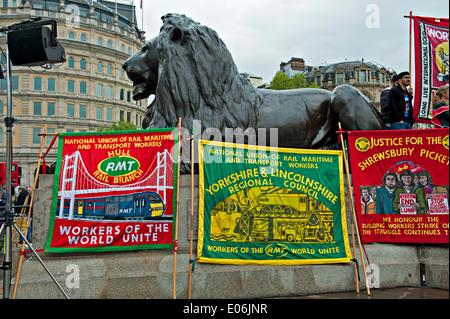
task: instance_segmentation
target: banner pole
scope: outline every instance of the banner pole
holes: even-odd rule
[[[44,134],[42,135],[40,151],[35,176],[33,187],[31,194],[30,205],[27,218],[27,226],[24,235],[26,239],[26,237],[28,233],[29,222],[33,204],[34,196],[34,192],[37,184],[41,162],[41,158],[42,156],[45,143],[47,128],[47,124],[45,124],[44,129]],[[13,299],[17,298],[16,297],[17,290],[21,272],[21,268],[23,261],[23,256],[25,245],[25,239],[22,244],[21,252],[19,260],[18,267],[15,284],[13,294]]]
[[[412,11],[410,11],[409,22],[410,20],[409,33],[409,72],[411,76],[412,74],[412,22],[413,20]],[[413,87],[413,83],[411,83],[410,87]],[[412,75],[411,78],[412,79],[413,79]]]
[[[352,235],[352,248],[354,257],[356,258],[356,243],[355,236],[354,221],[353,216],[354,215],[350,214],[351,227]],[[356,287],[356,292],[358,293],[360,292],[358,276],[358,269],[357,264],[358,263],[354,262],[355,277]],[[351,191],[350,184],[348,176],[349,174],[348,169],[346,164],[347,185],[348,183],[349,194]],[[342,145],[342,149],[344,156],[344,160],[345,158],[345,150],[343,142]],[[339,122],[339,128],[341,131],[341,125]],[[343,136],[341,132],[341,139],[343,139]]]
[[[353,234],[354,230],[353,225],[355,225],[356,232],[362,264],[365,281],[366,285],[367,293],[370,297],[370,291],[368,283],[367,275],[365,270],[365,266],[364,257],[361,249],[362,245],[358,227],[353,198],[350,179],[349,174],[349,167],[344,144],[344,138],[341,132],[341,142],[343,153],[345,166],[346,170],[348,189],[349,193],[349,197],[351,216],[354,216],[351,220],[352,226],[352,233],[353,245],[355,245],[354,236]],[[358,280],[356,280],[357,284],[357,292],[359,292]],[[339,130],[342,131],[341,124],[339,121]],[[357,269],[356,262],[355,265],[355,269]],[[356,253],[354,257],[356,258]],[[357,271],[355,275],[357,276]]]
[[[194,137],[192,133],[191,135],[191,210],[190,231],[190,262],[192,261],[193,251],[193,222],[194,212],[193,214],[194,208]],[[188,299],[191,299],[191,292],[192,272],[192,268],[193,267],[189,266],[189,280]]]
[[[181,160],[180,154],[181,148],[180,143],[181,143],[180,139],[181,131],[181,118],[179,118],[178,131],[179,129],[178,140],[178,157],[177,164],[178,162],[177,169],[177,201],[176,199],[177,205],[176,209],[175,230],[174,252],[173,285],[173,299],[176,299],[176,276],[177,260],[178,242],[177,244],[178,236],[178,226],[179,204],[179,194],[180,172],[180,168]]]

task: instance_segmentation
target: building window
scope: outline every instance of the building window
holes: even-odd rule
[[[32,144],[40,144],[41,142],[41,137],[39,135],[41,132],[41,128],[32,128]]]
[[[120,100],[122,100],[123,102],[124,98],[124,89],[120,89]]]
[[[337,82],[338,84],[342,84],[343,82],[343,73],[337,73]]]
[[[103,46],[103,38],[99,37],[97,43],[99,46]]]
[[[73,57],[69,57],[68,60],[68,68],[73,69],[74,69],[75,62]]]
[[[107,43],[107,47],[111,49],[113,48],[113,44],[111,40],[108,40]]]
[[[127,122],[131,122],[131,112],[127,112]]]
[[[127,102],[131,102],[131,92],[129,91],[127,91]]]
[[[79,118],[81,118],[85,119],[87,116],[87,105],[81,104],[79,106]]]
[[[80,61],[80,69],[82,70],[86,70],[86,61],[83,57]]]
[[[36,115],[41,116],[42,114],[42,103],[39,101],[34,101],[33,104],[33,115]]]
[[[80,41],[86,43],[87,41],[87,35],[83,33],[82,33],[80,37]]]
[[[12,76],[11,80],[12,80],[11,86],[12,90],[19,90],[19,77],[17,76]],[[0,79],[0,89],[2,90],[6,90],[7,88],[6,78],[4,79]]]
[[[80,93],[81,94],[85,94],[83,95],[87,94],[87,83],[83,81],[81,81],[80,84],[80,89],[79,87]]]
[[[54,5],[49,3],[47,5],[48,10],[53,11],[59,11],[59,7],[58,5]]]
[[[121,52],[125,52],[125,48],[124,44],[121,44],[121,48],[120,46],[121,50]]]
[[[37,77],[33,79],[33,89],[37,91],[41,91],[42,89],[42,78],[38,77]]]
[[[360,71],[360,81],[362,82],[366,82],[366,71]]]
[[[112,65],[109,63],[107,66],[107,73],[108,75],[112,75]]]
[[[320,76],[316,76],[316,81],[318,86],[321,86],[321,76],[319,75]]]
[[[120,110],[120,120],[123,121],[124,119],[124,111],[122,110]]]
[[[67,103],[67,117],[72,117],[72,118],[74,117],[75,109],[75,105],[72,103]]]
[[[75,33],[71,31],[68,33],[68,39],[71,40],[75,40]]]
[[[0,114],[2,114],[3,116],[4,112],[4,102],[0,100]]]
[[[96,119],[99,120],[103,120],[103,107],[97,106],[96,111]]]
[[[75,91],[75,84],[74,80],[68,80],[67,83],[67,92],[70,93],[74,93]]]
[[[107,121],[111,121],[113,120],[112,117],[112,110],[113,112],[112,108],[107,108],[106,111],[106,119]]]
[[[47,102],[47,115],[50,116],[55,116],[55,102]]]
[[[99,97],[103,97],[103,85],[101,84],[97,84],[97,96]]]
[[[100,60],[97,65],[97,72],[99,73],[103,73],[103,64]]]
[[[12,82],[11,87],[12,85],[12,90],[19,90],[19,77],[17,76],[13,76],[12,78]]]
[[[108,98],[113,98],[113,87],[108,85],[106,89],[107,90],[106,93],[107,93],[106,96]]]
[[[56,90],[56,80],[53,78],[48,78],[47,83],[47,91],[55,92]]]

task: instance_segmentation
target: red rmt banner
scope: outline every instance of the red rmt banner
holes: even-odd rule
[[[60,134],[53,193],[52,212],[45,250],[47,252],[115,251],[124,250],[172,248],[174,243],[174,228],[176,212],[176,192],[179,133],[176,129],[163,129],[113,132],[75,133]]]
[[[430,129],[428,130],[364,131],[356,131],[348,132],[349,155],[357,215],[362,240],[366,243],[377,242],[408,243],[449,243],[449,129]]]

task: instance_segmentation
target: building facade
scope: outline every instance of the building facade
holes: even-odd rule
[[[336,86],[344,84],[349,84],[355,87],[359,90],[375,104],[380,111],[380,93],[386,88],[390,86],[390,79],[395,73],[390,71],[384,67],[378,65],[372,62],[365,62],[363,58],[361,61],[347,61],[328,65],[309,72],[305,76],[308,81],[315,82],[319,87],[330,90],[333,90]]]
[[[294,57],[288,62],[282,62],[279,69],[291,77],[296,74],[304,74],[307,81],[315,83],[318,87],[332,91],[337,86],[343,84],[349,84],[355,87],[368,97],[379,109],[380,107],[380,93],[386,88],[390,86],[390,79],[396,73],[372,62],[365,62],[363,58],[361,61],[348,61],[316,67],[307,66],[303,59]]]
[[[123,62],[130,56],[140,50],[145,41],[144,32],[137,29],[135,11],[132,0],[105,1],[79,0],[0,0],[0,25],[7,26],[38,16],[43,20],[54,19],[57,23],[58,40],[65,49],[66,62],[44,67],[12,66],[12,91],[13,117],[18,119],[13,128],[13,162],[18,163],[22,170],[22,185],[33,185],[35,171],[39,157],[42,134],[47,124],[47,133],[88,132],[96,131],[100,127],[109,127],[112,123],[122,119],[133,123],[140,129],[148,100],[132,101],[132,83],[122,68]],[[7,111],[6,80],[2,79],[0,83],[0,116],[5,117]],[[0,162],[4,162],[6,157],[6,129],[2,120],[0,126]],[[45,159],[47,166],[56,161],[57,144],[49,152]],[[0,36],[0,46],[6,53],[6,36],[4,32]],[[45,152],[54,136],[47,136]],[[6,59],[2,53],[2,66],[5,71]]]

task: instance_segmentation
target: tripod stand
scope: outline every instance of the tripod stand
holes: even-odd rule
[[[6,128],[6,138],[7,142],[6,149],[6,185],[9,185],[6,189],[6,201],[5,210],[0,213],[0,222],[2,225],[0,229],[0,234],[5,228],[4,245],[4,258],[3,265],[0,267],[3,271],[3,299],[9,299],[11,283],[12,263],[12,228],[14,228],[25,242],[53,280],[66,297],[69,298],[62,288],[45,265],[42,260],[22,233],[18,228],[14,222],[14,214],[12,211],[11,183],[12,149],[12,128],[16,119],[12,117],[12,112],[13,108],[12,101],[11,64],[11,59],[9,49],[9,32],[29,28],[35,24],[41,18],[35,18],[11,26],[1,28],[0,32],[6,32],[6,65],[7,105],[7,117],[4,119]],[[56,22],[54,25],[56,34]]]
[[[0,222],[3,223],[0,229],[0,233],[2,233],[4,227],[5,229],[5,239],[4,244],[5,250],[3,266],[0,267],[4,272],[3,281],[3,285],[4,299],[9,299],[10,290],[11,284],[11,279],[12,263],[11,259],[12,253],[12,248],[11,235],[12,227],[14,228],[22,239],[28,246],[33,253],[46,271],[67,299],[69,299],[68,296],[60,285],[56,280],[35,250],[31,245],[24,235],[17,226],[14,221],[14,214],[11,212],[5,212],[0,214]]]

